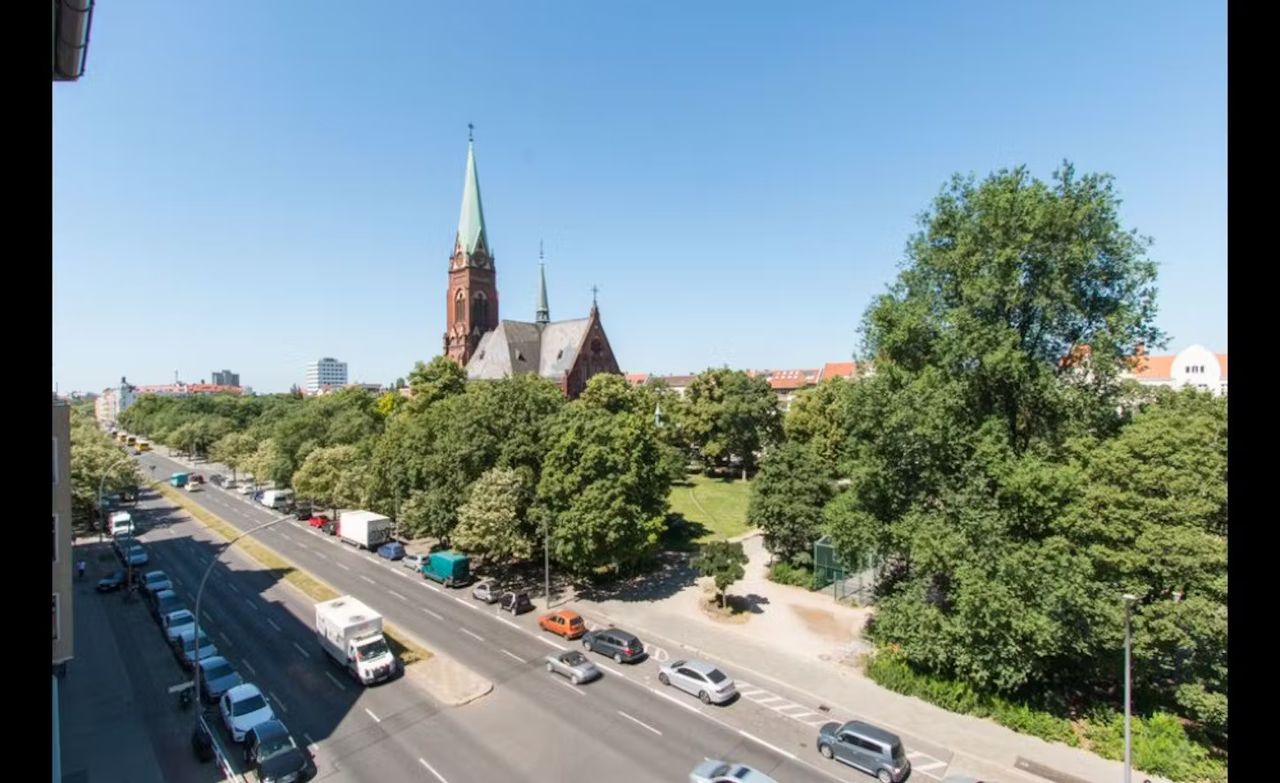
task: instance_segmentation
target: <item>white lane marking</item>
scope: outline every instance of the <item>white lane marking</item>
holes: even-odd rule
[[[243,659],[242,662],[246,669],[248,669],[253,676],[257,676],[255,671],[247,659]]]
[[[297,542],[297,546],[308,551],[312,550],[311,549],[308,545],[302,542]]]
[[[388,590],[387,593],[403,601],[409,600],[402,595],[394,591]]]
[[[246,598],[245,601],[250,607],[252,609],[256,611],[258,610],[258,608],[251,599]]]
[[[913,764],[912,769],[923,773],[928,770],[946,766],[946,762],[938,761],[930,764],[919,765]]]
[[[313,752],[318,751],[318,744],[306,732],[302,732],[302,735],[306,740],[308,744],[308,748],[312,750]]]
[[[658,736],[662,736],[662,732],[657,729],[618,709],[617,714],[647,729]]]
[[[343,563],[339,562],[338,565],[348,571],[352,570],[349,566]]]
[[[405,578],[411,578],[408,572],[404,570],[397,570],[393,572]]]
[[[309,652],[297,643],[294,641],[293,645],[297,651],[305,657],[309,659],[311,656]]]
[[[442,776],[423,759],[419,757],[418,761],[441,783],[448,783],[443,776]]]
[[[559,650],[564,651],[569,649],[543,636],[538,636],[534,638],[536,638],[545,643]]]
[[[418,583],[422,586],[430,589],[436,592],[442,592],[438,587],[431,583],[424,580],[424,581]]]
[[[494,618],[500,621],[517,630],[524,630],[518,625],[512,621],[497,615],[494,615]]]
[[[282,628],[272,620],[269,618],[267,618],[267,623],[272,626],[273,629],[278,632],[282,632]]]
[[[315,556],[323,560],[328,561],[329,558],[327,556],[320,552],[315,552],[314,555]]]
[[[360,577],[371,584],[376,584],[375,580],[365,575],[361,574]]]
[[[751,699],[760,694],[766,693],[765,691],[759,690],[748,690],[740,687],[739,692],[745,697]]]
[[[648,688],[652,693],[663,698],[680,707],[699,715],[704,715],[697,708],[686,702],[675,697],[670,694],[662,692],[652,688]]]
[[[740,729],[739,728],[738,734],[774,751],[775,752],[792,760],[796,760],[796,756],[789,752],[771,744]]]
[[[442,616],[430,609],[424,607],[420,607],[422,611],[430,615],[436,619],[441,621]]]
[[[219,630],[219,635],[223,638],[225,643],[229,645],[231,644],[231,639],[223,632]]]
[[[377,722],[381,723],[381,719],[376,716],[372,711],[365,707],[365,712],[372,718]]]
[[[226,582],[227,587],[234,592],[238,594],[240,592],[239,590],[232,581],[228,579]]]
[[[462,604],[471,608],[478,608],[473,604],[467,601],[462,598],[457,596],[453,596],[454,600]]]
[[[331,681],[337,687],[341,690],[345,691],[346,689],[344,685],[340,682],[329,672],[325,672],[325,674]]]
[[[501,649],[501,652],[518,661],[522,663],[528,663],[524,659],[510,652],[505,649]]]
[[[567,682],[559,677],[557,677],[555,681],[580,696],[586,696],[585,692]]]
[[[287,713],[288,709],[280,699],[273,692],[267,691],[273,701],[285,712]]]
[[[770,696],[764,698],[756,699],[757,703],[767,706],[767,702],[778,701],[787,701],[781,697],[775,696]]]
[[[466,628],[459,628],[462,632],[467,634],[480,641],[484,641],[484,637],[481,636],[473,632]]]

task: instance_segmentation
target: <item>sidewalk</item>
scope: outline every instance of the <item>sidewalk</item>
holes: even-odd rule
[[[1016,769],[1020,758],[1061,773],[1061,782],[1111,783],[1123,779],[1123,765],[1082,750],[1017,733],[988,720],[951,713],[920,700],[883,689],[851,666],[841,665],[833,650],[847,649],[848,641],[840,636],[846,623],[860,620],[863,610],[840,608],[827,596],[762,580],[764,551],[758,540],[743,542],[752,558],[747,577],[730,591],[745,596],[754,613],[741,625],[716,622],[696,607],[702,590],[697,583],[659,600],[628,600],[625,596],[596,601],[579,598],[571,602],[580,611],[623,627],[658,645],[669,644],[672,655],[688,653],[721,661],[732,675],[799,696],[810,709],[828,706],[833,719],[862,718],[900,734],[910,750],[912,737],[945,746],[955,754],[948,768],[937,773],[974,775],[1001,783],[1046,783],[1054,779]],[[825,610],[840,619],[832,628],[801,628],[810,624],[803,615],[824,601]],[[1134,782],[1160,779],[1133,770]]]
[[[99,544],[96,537],[76,540],[73,557],[88,562],[86,576],[74,586],[75,655],[59,688],[63,780],[67,783],[163,783],[176,780],[199,782],[222,780],[215,764],[198,764],[189,746],[189,722],[179,722],[175,699],[163,688],[179,678],[176,665],[172,663],[141,598],[125,603],[122,593],[98,594],[94,588],[97,580],[119,566],[108,544]],[[169,668],[168,681],[159,682]]]

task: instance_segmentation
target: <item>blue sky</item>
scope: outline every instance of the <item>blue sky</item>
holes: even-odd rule
[[[197,381],[226,366],[258,391],[282,391],[301,381],[306,361],[332,355],[348,362],[353,380],[386,383],[441,351],[447,266],[458,221],[469,122],[473,122],[488,234],[496,254],[502,318],[533,319],[539,240],[545,241],[552,319],[583,317],[596,284],[603,321],[624,371],[691,372],[711,366],[799,369],[847,359],[859,346],[858,324],[868,304],[893,281],[917,216],[953,172],[984,174],[1023,163],[1043,179],[1066,157],[1081,171],[1115,174],[1126,225],[1156,239],[1150,255],[1160,263],[1160,326],[1171,334],[1171,351],[1196,342],[1226,352],[1226,4],[1209,2],[921,3],[462,3],[138,2],[97,4],[85,77],[53,88],[54,379],[61,391],[98,390],[125,375],[134,383]]]

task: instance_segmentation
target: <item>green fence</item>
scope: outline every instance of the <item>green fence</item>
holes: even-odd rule
[[[871,603],[874,596],[876,577],[880,563],[872,554],[859,559],[854,568],[847,568],[843,565],[836,549],[828,536],[824,536],[814,544],[814,590],[823,590],[829,587],[836,601],[851,598],[864,605]]]

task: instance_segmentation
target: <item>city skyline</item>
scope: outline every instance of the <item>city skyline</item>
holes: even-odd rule
[[[407,23],[390,30],[352,10],[316,8],[305,36],[282,43],[267,32],[283,24],[284,9],[235,4],[165,13],[147,4],[98,10],[92,62],[84,78],[54,94],[54,383],[63,390],[97,391],[124,375],[142,384],[208,376],[207,366],[231,366],[259,392],[287,391],[317,356],[338,356],[351,363],[353,380],[386,383],[438,353],[448,260],[456,230],[469,122],[474,124],[504,317],[532,321],[536,304],[539,242],[544,242],[552,319],[586,311],[598,285],[600,312],[624,372],[684,373],[727,364],[735,368],[804,367],[848,359],[860,346],[857,326],[868,304],[892,282],[915,220],[950,176],[1024,165],[1043,180],[1066,158],[1080,171],[1114,173],[1125,225],[1155,239],[1150,256],[1160,263],[1158,325],[1170,335],[1168,354],[1194,343],[1226,353],[1225,14],[1221,6],[1144,4],[1055,8],[811,9],[802,15],[745,8],[730,21],[708,9],[685,10],[680,26],[662,25],[660,15],[630,18],[622,34],[606,12],[590,9],[563,24],[514,5],[486,20],[486,57],[466,56],[476,12],[447,8],[406,9]],[[426,26],[438,40],[438,68],[412,68],[411,31]],[[204,32],[177,71],[154,68],[194,25]]]

